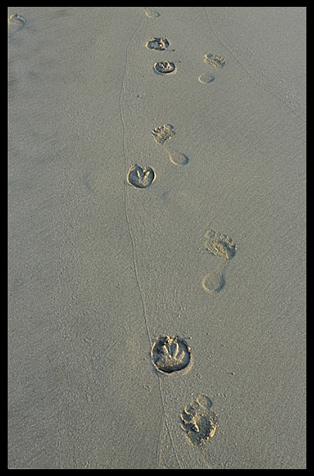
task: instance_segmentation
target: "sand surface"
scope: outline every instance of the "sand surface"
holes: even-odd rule
[[[9,276],[8,463],[10,468],[305,468],[305,8],[194,8],[146,7],[113,8],[9,7],[7,15],[20,14],[8,22],[9,154],[8,184],[9,202]],[[199,446],[193,444],[180,424],[180,414],[199,396],[210,402],[219,424],[214,435]],[[152,362],[151,347],[160,336],[179,336],[188,344],[192,359],[188,372],[160,373]],[[236,251],[230,260],[212,252],[204,234],[211,230],[235,244]],[[151,131],[169,123],[176,133],[162,144],[155,140]],[[166,37],[170,44],[166,50],[147,49],[146,41]],[[150,181],[150,168],[155,174],[151,185],[138,188],[127,180],[130,167],[140,166],[128,180]],[[176,66],[173,74],[157,74],[153,64],[168,61]],[[205,53],[224,61],[223,67],[204,62]]]

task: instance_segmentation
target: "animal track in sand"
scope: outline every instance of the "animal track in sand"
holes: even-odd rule
[[[209,293],[218,293],[224,287],[225,283],[223,272],[229,260],[230,260],[234,257],[237,248],[234,242],[228,235],[217,232],[211,228],[205,235],[205,248],[213,255],[222,259],[215,270],[204,277],[202,281],[202,286],[205,291]]]
[[[154,67],[155,72],[162,75],[171,75],[176,73],[177,71],[175,64],[172,62],[166,61],[162,61],[164,62],[159,62],[155,63],[153,69]]]
[[[151,354],[154,366],[159,372],[168,374],[186,369],[191,365],[191,358],[190,349],[186,342],[181,338],[177,336],[173,337],[165,336],[160,338],[152,345]]]
[[[212,53],[208,53],[204,55],[204,62],[208,63],[212,66],[217,69],[220,68],[220,69],[224,67],[226,62],[225,59],[219,56],[211,54]]]
[[[151,167],[143,167],[136,164],[130,167],[127,177],[127,181],[132,185],[137,188],[146,188],[152,184],[156,177],[156,175],[154,171]]]
[[[206,440],[213,437],[217,429],[218,423],[217,417],[215,413],[211,411],[212,403],[208,396],[201,394],[198,397],[185,407],[181,415],[181,428],[186,432],[186,436],[191,443],[196,446],[202,446]]]
[[[9,25],[8,28],[9,36],[11,36],[15,33],[23,28],[26,22],[25,18],[21,15],[17,13],[15,13],[10,16],[8,20]]]
[[[174,127],[170,124],[166,124],[164,125],[153,129],[152,134],[156,142],[163,145],[168,154],[170,160],[173,164],[178,165],[185,165],[189,162],[189,158],[184,154],[175,150],[169,148],[167,141],[173,138],[175,134]]]
[[[146,47],[149,49],[163,51],[169,48],[170,42],[164,37],[156,37],[146,42]]]

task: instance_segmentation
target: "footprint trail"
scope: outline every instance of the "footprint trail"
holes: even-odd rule
[[[137,254],[141,251],[137,249],[135,223],[133,223],[128,194],[135,193],[140,197],[136,189],[141,189],[145,193],[146,188],[151,186],[156,176],[155,171],[146,165],[133,164],[130,169],[127,146],[128,124],[126,117],[126,113],[128,97],[127,83],[129,60],[131,54],[137,54],[133,46],[137,43],[134,38],[140,35],[141,27],[153,19],[159,17],[159,13],[146,7],[145,13],[138,23],[126,46],[124,71],[119,99],[120,116],[122,125],[122,148],[125,174],[129,188],[124,183],[123,190],[123,197],[125,217],[130,238],[134,275],[142,308],[142,315],[149,345],[147,355],[151,350],[155,340],[151,330],[150,319],[138,262]],[[179,423],[175,420],[178,416],[172,407],[173,394],[172,386],[168,387],[165,383],[165,379],[173,379],[191,365],[190,351],[179,338],[170,338],[164,344],[157,346],[160,351],[157,357],[155,352],[156,363],[152,361],[152,372],[155,365],[156,390],[159,395],[162,409],[159,441],[156,451],[156,466],[161,465],[163,457],[166,463],[171,462],[175,467],[182,469],[184,465],[180,451],[176,448],[182,443],[175,432],[180,432]],[[165,133],[164,139],[167,140],[175,134],[171,126]]]

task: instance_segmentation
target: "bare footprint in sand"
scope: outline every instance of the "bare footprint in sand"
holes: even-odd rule
[[[215,270],[208,274],[203,278],[201,283],[204,290],[209,293],[213,294],[214,293],[218,293],[222,290],[225,285],[225,279],[223,273],[224,270],[226,266],[226,263],[222,261]]]
[[[215,230],[211,229],[205,233],[205,248],[213,255],[220,258],[220,262],[214,271],[205,276],[202,281],[202,286],[205,291],[209,293],[218,293],[224,287],[225,283],[223,272],[229,261],[234,257],[237,248],[233,240],[228,235],[217,232]]]
[[[207,250],[215,256],[219,256],[225,260],[225,261],[229,260],[233,258],[236,252],[236,246],[234,242],[228,235],[217,232],[213,229],[209,229],[205,234],[205,246]]]
[[[224,67],[226,63],[225,59],[219,56],[211,54],[212,53],[208,53],[204,55],[204,62],[208,63],[216,69],[220,69]]]
[[[214,74],[210,72],[206,72],[208,73],[201,74],[198,78],[199,82],[201,82],[203,84],[208,84],[214,81],[215,79],[215,74]]]
[[[181,415],[181,428],[186,432],[186,436],[191,443],[196,446],[202,446],[208,439],[213,437],[216,432],[218,424],[218,420],[216,414],[211,409],[212,403],[208,396],[201,394],[198,397],[185,407]]]
[[[152,131],[152,135],[154,136],[155,141],[163,145],[168,140],[174,137],[175,133],[174,128],[171,124],[165,124],[165,125],[158,127],[157,127]]]
[[[152,18],[157,18],[161,15],[158,12],[150,7],[144,7],[144,10],[147,17]]]
[[[8,20],[8,29],[9,37],[10,37],[15,33],[23,28],[26,22],[25,18],[21,15],[17,13],[15,13],[10,16]]]
[[[156,142],[162,145],[167,152],[170,160],[174,165],[185,165],[189,162],[189,158],[184,154],[173,149],[168,146],[168,141],[172,139],[175,135],[174,127],[170,124],[166,124],[156,128],[151,132]]]
[[[215,71],[224,67],[226,62],[224,58],[220,57],[221,56],[213,55],[212,53],[208,53],[204,55],[204,62],[209,64],[215,68]],[[199,82],[203,84],[208,84],[214,81],[216,76],[214,72],[210,71],[209,72],[202,74],[198,77]]]
[[[130,167],[127,177],[127,182],[137,188],[146,188],[150,186],[154,181],[156,177],[155,173],[151,167],[143,167],[136,164]]]
[[[192,363],[191,356],[191,350],[185,341],[185,340],[177,336],[173,337],[165,336],[159,338],[152,346],[151,354],[154,366],[160,373],[170,374],[174,372],[187,371],[190,369]]]

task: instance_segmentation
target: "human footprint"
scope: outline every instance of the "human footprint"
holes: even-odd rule
[[[203,84],[208,84],[214,81],[216,75],[210,72],[206,72],[208,73],[201,74],[198,78],[199,82],[201,82]]]
[[[217,416],[211,409],[212,403],[208,396],[201,394],[188,405],[186,405],[181,415],[181,428],[186,432],[186,436],[193,445],[200,446],[204,444],[206,440],[213,437],[216,432],[218,424]]]
[[[208,63],[212,66],[217,69],[219,68],[220,69],[224,67],[226,63],[225,59],[219,56],[211,54],[212,53],[208,53],[204,55],[204,62]]]
[[[170,161],[175,165],[185,165],[189,162],[189,158],[184,154],[173,149],[168,146],[168,141],[174,137],[176,133],[175,134],[174,127],[170,124],[166,124],[159,127],[153,128],[152,134],[156,142],[163,145],[168,154]]]
[[[216,71],[223,68],[224,67],[226,63],[225,59],[217,55],[213,55],[212,53],[206,53],[204,56],[204,62],[209,64],[213,67],[214,67]],[[216,76],[215,72],[211,71],[205,73],[200,75],[198,78],[199,82],[203,84],[208,84],[214,81]]]
[[[202,281],[202,286],[205,291],[209,293],[219,293],[225,284],[223,272],[229,260],[233,258],[236,252],[237,248],[233,240],[228,235],[217,232],[210,228],[205,235],[205,248],[213,255],[221,259],[215,270],[204,277]]]
[[[234,257],[237,248],[234,242],[228,235],[217,232],[213,229],[209,229],[205,234],[205,246],[207,250],[215,256],[219,256],[226,261],[230,260]]]
[[[155,141],[161,144],[162,145],[164,145],[165,141],[166,141],[172,138],[175,134],[174,127],[170,124],[166,124],[164,125],[153,129],[152,134],[154,137]]]

